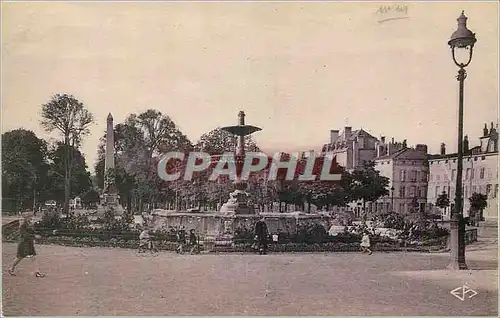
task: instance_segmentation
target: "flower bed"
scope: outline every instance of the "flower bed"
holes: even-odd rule
[[[78,220],[70,221],[78,225],[71,228],[64,226],[54,229],[52,222],[60,227],[62,222],[49,220],[36,226],[37,233],[42,235],[41,239],[37,240],[37,244],[55,244],[67,246],[86,247],[97,247],[138,248],[140,231],[121,227],[116,227],[112,229],[95,229],[79,225],[86,222]],[[329,236],[322,226],[309,226],[300,228],[298,232],[293,234],[280,232],[278,236],[278,242],[270,242],[268,251],[272,253],[301,252],[358,252],[361,235],[353,233],[340,233],[335,236]],[[447,236],[433,238],[420,236],[420,241],[401,240],[397,241],[380,235],[371,235],[371,241],[374,251],[416,251],[425,252],[441,250],[447,246]],[[206,240],[200,239],[201,249],[210,252],[237,252],[241,253],[254,252],[252,248],[254,233],[249,229],[239,229],[232,241],[222,243],[223,238],[210,240],[208,236]],[[175,232],[160,230],[153,233],[158,250],[174,251],[177,246]],[[4,241],[11,242],[17,242],[18,236],[18,231],[14,230],[4,234]]]
[[[107,247],[137,249],[139,243],[137,239],[128,240],[112,238],[107,240],[104,240],[97,236],[86,236],[82,237],[74,236],[46,236],[37,241],[38,244],[54,244],[66,246],[83,247]],[[303,243],[269,244],[269,253],[311,252],[360,252],[359,242],[344,243],[342,242],[329,242],[327,243],[320,243],[311,244]],[[372,249],[375,251],[389,252],[394,251],[405,251],[428,252],[443,249],[445,246],[442,239],[440,242],[424,242],[417,244],[402,246],[398,244],[385,242],[374,244]],[[249,253],[254,252],[250,244],[236,244],[233,246],[207,246],[206,250],[210,252],[228,253],[232,252],[241,253]],[[178,243],[165,241],[158,241],[156,245],[159,250],[170,251],[174,251]],[[17,240],[3,240],[9,242],[17,242]],[[203,244],[201,247],[203,251]]]

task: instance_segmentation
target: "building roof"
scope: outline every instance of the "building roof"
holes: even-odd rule
[[[473,148],[469,151],[464,153],[463,156],[464,158],[472,156],[483,156],[494,155],[498,155],[498,152],[481,152],[480,150],[480,146],[478,146]],[[458,154],[456,153],[452,153],[450,154],[446,154],[442,155],[438,154],[429,155],[429,160],[453,159],[457,158]],[[480,151],[472,151],[478,149]]]
[[[372,136],[372,135],[361,128],[361,129],[353,131],[347,140],[350,141],[354,140],[359,137],[369,137],[374,139],[378,139],[376,137]],[[345,130],[344,132],[343,136],[345,134]]]
[[[375,158],[374,160],[394,159],[398,159],[419,160],[424,160],[428,158],[427,154],[421,151],[419,151],[413,148],[404,148],[396,152],[391,155],[386,155]]]

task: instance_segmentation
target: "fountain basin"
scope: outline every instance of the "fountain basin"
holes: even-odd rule
[[[318,214],[307,214],[302,212],[280,213],[242,214],[238,214],[226,215],[219,212],[199,212],[177,211],[157,209],[152,212],[153,222],[152,222],[154,229],[184,226],[187,231],[194,229],[198,233],[210,237],[218,237],[234,235],[235,231],[239,228],[244,228],[253,230],[255,224],[262,216],[267,226],[269,233],[277,233],[281,231],[292,233],[296,232],[299,225],[314,224],[320,224],[327,229],[330,227],[331,217],[326,215]]]

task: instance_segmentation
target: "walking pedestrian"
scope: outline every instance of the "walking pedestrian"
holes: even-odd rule
[[[195,233],[195,230],[193,229],[190,230],[189,240],[189,244],[191,247],[190,254],[199,254],[200,250],[199,249],[198,239]]]
[[[184,254],[184,246],[186,243],[186,233],[185,228],[183,225],[177,233],[178,248],[177,246],[177,253],[182,254]]]
[[[267,226],[264,220],[263,216],[255,225],[255,233],[254,233],[257,238],[257,241],[260,255],[266,255],[268,246],[267,247],[269,234],[268,231]]]
[[[371,246],[369,234],[370,233],[366,230],[365,230],[362,237],[361,243],[360,245],[363,253],[364,253],[368,252],[370,256],[372,253],[372,252],[370,248]]]
[[[31,223],[33,212],[24,212],[20,221],[20,229],[19,227],[20,236],[18,245],[16,258],[12,265],[8,271],[10,275],[15,276],[15,269],[24,258],[30,258],[36,269],[34,273],[36,277],[41,278],[46,276],[38,269],[38,265],[36,261],[36,253],[34,245],[34,239],[41,237],[35,234],[35,231]]]

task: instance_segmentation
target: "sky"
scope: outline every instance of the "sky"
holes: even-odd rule
[[[91,171],[97,156],[97,146],[106,126],[106,117],[111,111],[117,125],[130,114],[154,108],[171,117],[181,130],[195,143],[203,133],[218,127],[237,124],[237,111],[245,111],[247,124],[262,127],[253,137],[265,152],[319,149],[329,141],[330,130],[352,126],[353,130],[362,128],[376,137],[384,136],[401,141],[406,138],[409,145],[428,144],[430,152],[439,152],[440,143],[445,142],[449,151],[456,150],[458,95],[457,68],[453,62],[447,42],[457,26],[456,20],[462,11],[469,17],[468,26],[478,37],[465,85],[465,108],[464,131],[473,145],[478,144],[484,123],[498,122],[499,85],[498,70],[498,2],[401,3],[307,2],[297,3],[255,2],[2,2],[2,133],[17,128],[31,129],[42,138],[60,138],[57,134],[45,133],[40,124],[41,105],[48,102],[55,93],[71,93],[92,112],[96,121],[81,147]]]

